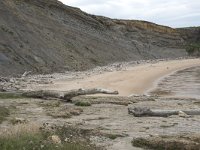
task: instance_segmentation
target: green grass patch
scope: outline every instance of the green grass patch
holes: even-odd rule
[[[78,101],[74,103],[76,104],[74,105],[79,106],[91,106],[91,103],[86,101]]]
[[[56,144],[47,139],[43,134],[39,133],[35,134],[26,134],[20,135],[16,137],[12,137],[2,138],[1,136],[0,141],[0,146],[1,150],[42,150],[40,149],[49,150],[86,150],[91,149],[83,145],[76,143],[70,143]]]
[[[4,92],[0,92],[0,99],[15,99],[24,98],[21,94],[17,93],[12,93]]]
[[[189,55],[194,55],[195,53],[196,56],[200,56],[200,43],[192,43],[186,46],[186,51],[187,51]]]
[[[5,107],[1,106],[0,107],[0,123],[2,123],[6,118],[7,117],[9,116],[9,109]]]
[[[0,139],[0,149],[3,150],[94,150],[97,148],[92,145],[91,145],[89,141],[85,141],[85,139],[87,139],[80,135],[77,138],[77,132],[74,130],[70,128],[62,127],[64,128],[59,128],[54,131],[40,130],[39,132],[33,133],[21,133],[11,136],[13,135],[7,136],[1,136]],[[62,143],[55,143],[51,140],[52,135],[56,135],[60,138],[61,142]],[[73,140],[65,141],[64,139],[68,138],[66,137],[73,138],[75,139]],[[81,137],[81,139],[78,138]]]

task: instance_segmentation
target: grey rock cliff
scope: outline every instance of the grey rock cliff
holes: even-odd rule
[[[21,74],[25,71],[32,71],[35,73],[42,73],[59,72],[65,70],[85,70],[97,66],[105,65],[114,62],[136,60],[187,56],[187,54],[184,48],[185,40],[178,30],[169,27],[161,26],[151,23],[143,21],[131,20],[117,20],[104,17],[91,15],[81,11],[80,9],[67,6],[56,0],[0,0],[0,75],[12,75]]]

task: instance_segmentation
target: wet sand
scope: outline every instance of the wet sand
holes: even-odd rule
[[[195,98],[199,98],[200,100],[200,92],[199,94],[200,88],[200,66],[196,67],[191,67],[186,69],[180,70],[160,80],[155,89],[152,90],[154,91],[149,91],[152,93],[150,94],[156,93],[157,95],[164,96],[171,96],[184,97]]]
[[[42,87],[42,89],[61,90],[63,91],[72,89],[85,88],[97,88],[95,87],[109,89],[118,90],[120,96],[128,96],[132,94],[143,94],[154,87],[159,79],[163,77],[176,71],[191,67],[200,66],[200,59],[187,59],[183,60],[177,60],[163,61],[152,64],[149,63],[136,66],[132,67],[131,66],[126,69],[127,70],[121,71],[108,72],[96,75],[92,75],[88,77],[86,76],[82,79],[75,79],[70,81],[65,79],[57,80],[52,84]]]

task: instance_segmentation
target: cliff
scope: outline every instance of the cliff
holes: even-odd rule
[[[100,66],[115,62],[145,59],[170,58],[186,56],[187,54],[184,48],[187,38],[181,33],[182,31],[168,27],[144,21],[132,20],[119,20],[98,16],[91,15],[81,11],[80,9],[67,6],[56,0],[0,0],[0,47],[0,75],[14,75],[23,73],[25,71],[32,71],[35,73],[42,73],[59,72],[65,70],[84,70],[92,68],[96,66]]]
[[[195,56],[199,57],[200,55],[200,27],[190,27],[186,28],[181,28],[177,29],[181,35],[181,36],[184,40],[185,42],[185,46],[186,50],[190,56]]]

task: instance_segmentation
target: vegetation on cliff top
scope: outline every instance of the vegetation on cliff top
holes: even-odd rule
[[[189,55],[192,56],[198,56],[199,58],[200,54],[200,43],[192,43],[188,45],[187,45],[186,49]]]

